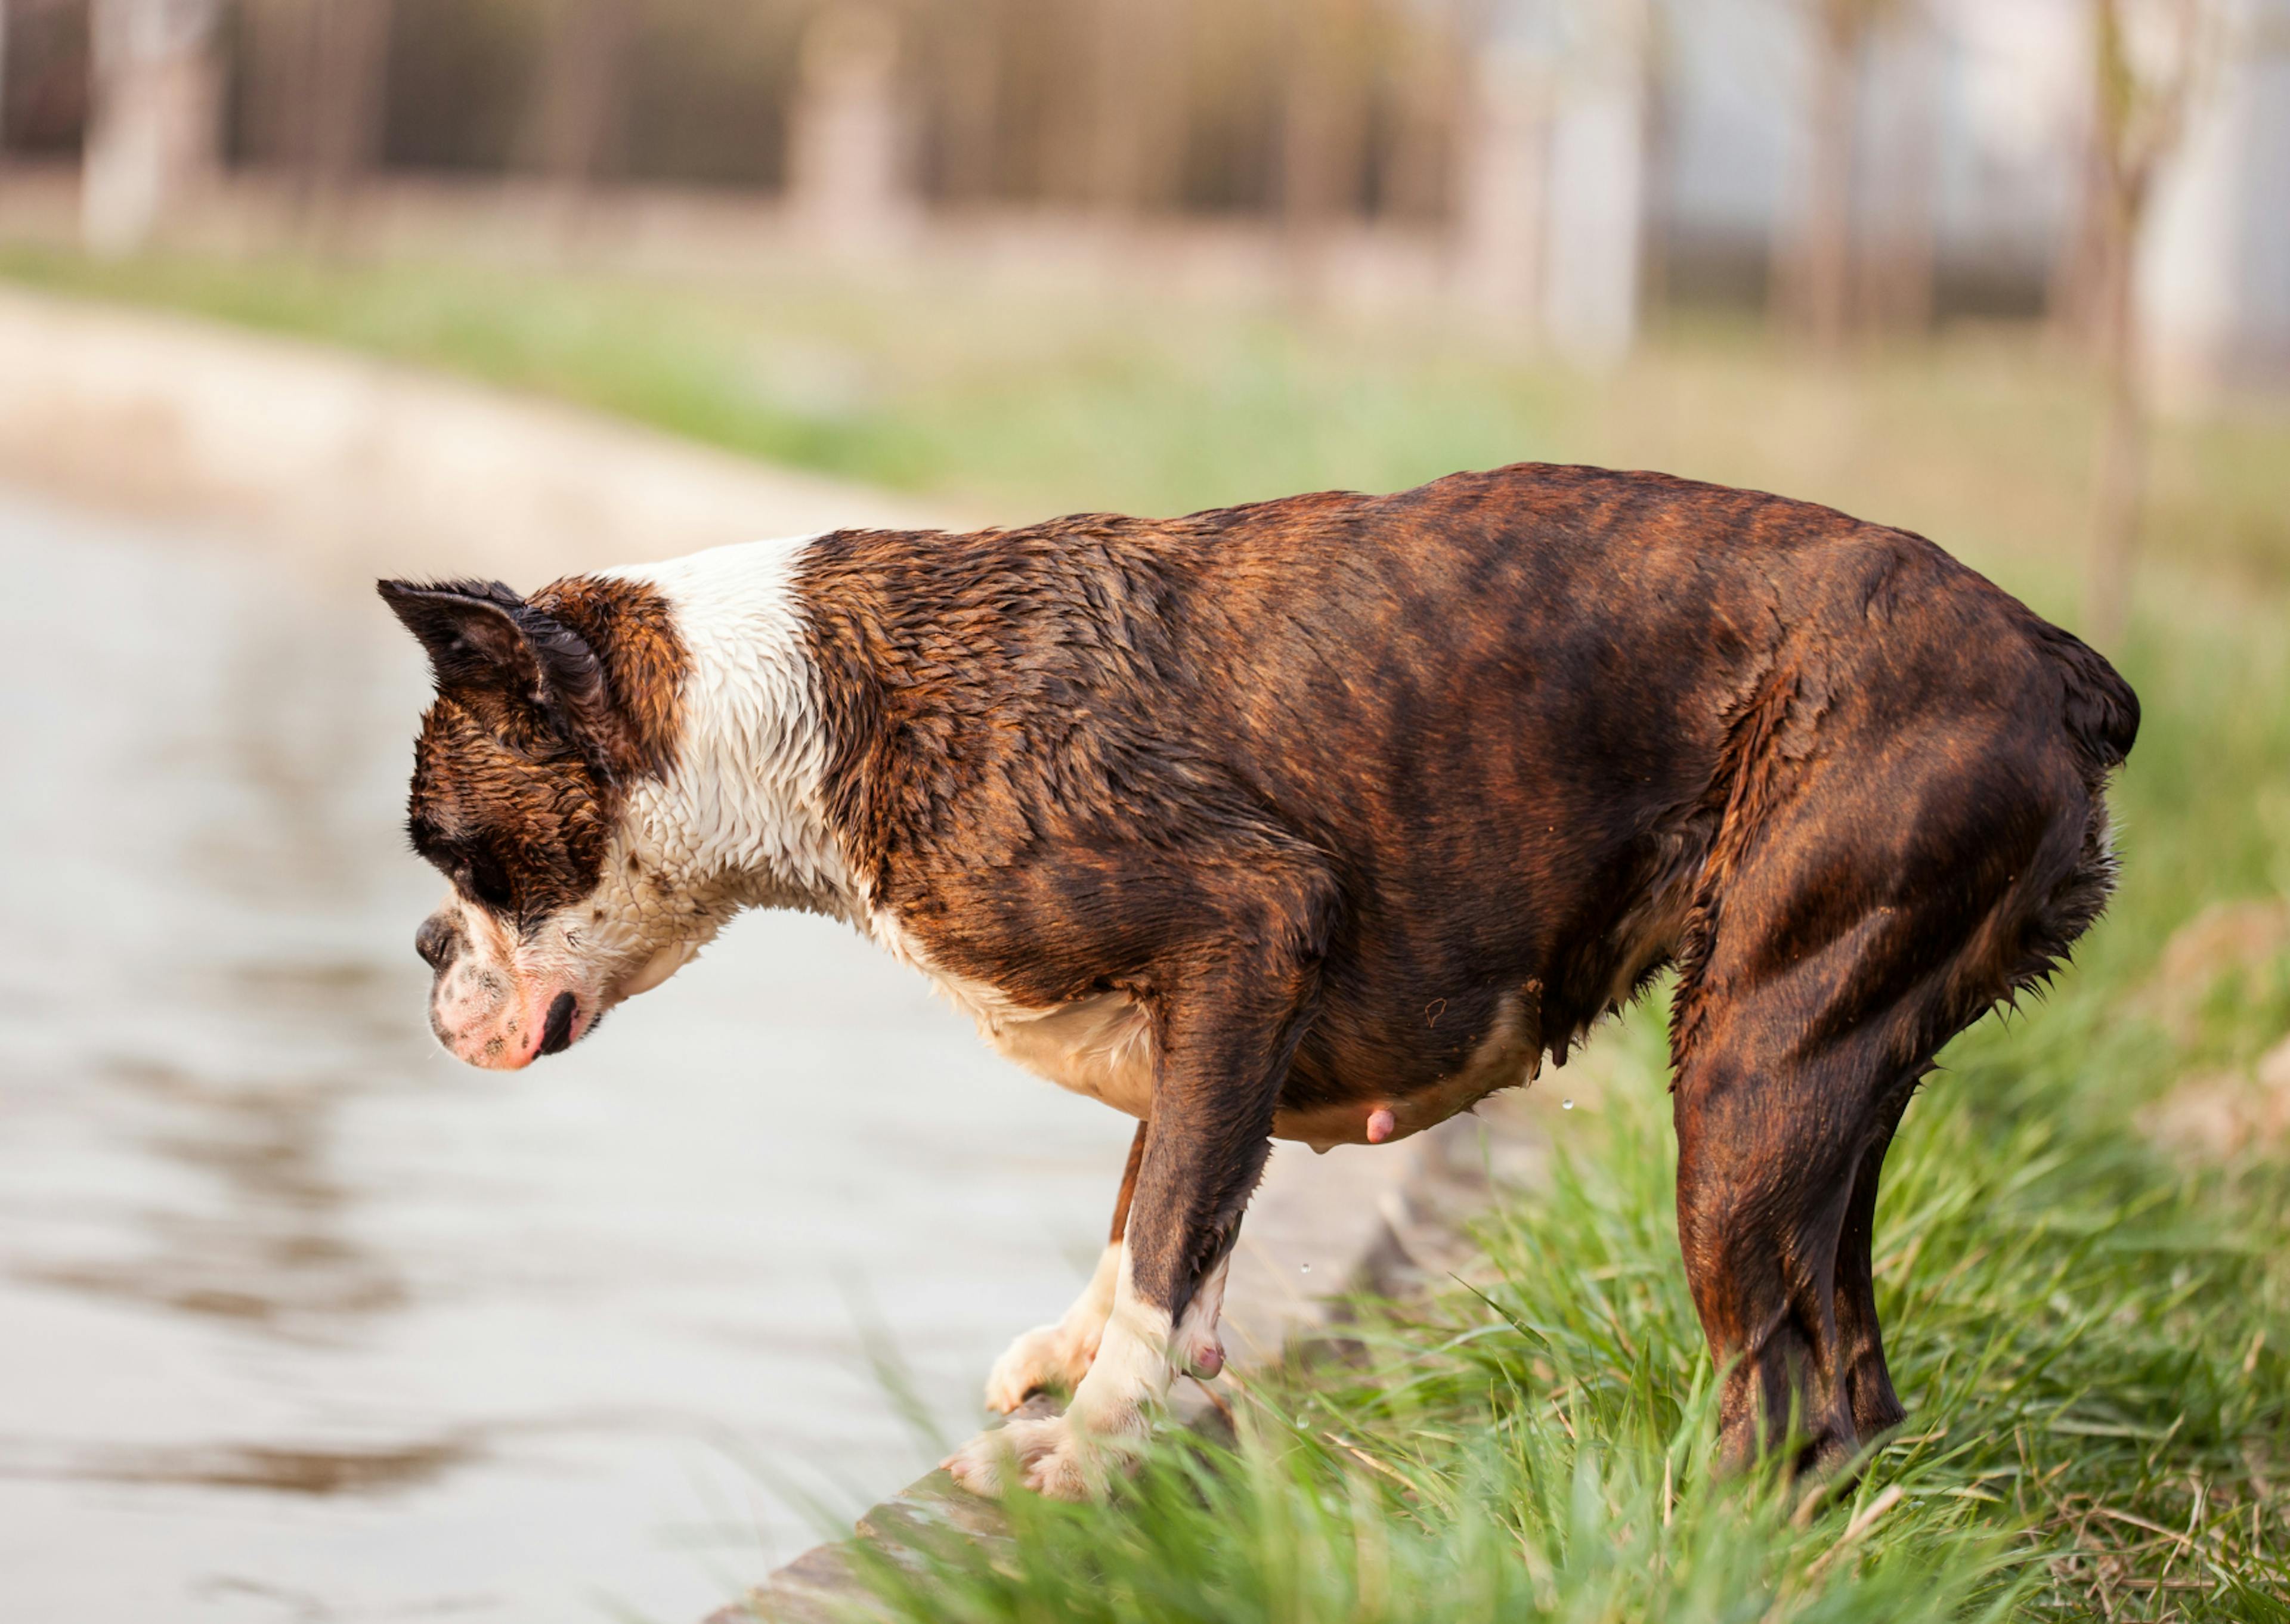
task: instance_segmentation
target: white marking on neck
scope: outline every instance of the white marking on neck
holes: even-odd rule
[[[651,585],[668,600],[691,662],[682,696],[683,724],[675,768],[665,781],[639,785],[629,796],[627,829],[634,850],[661,865],[664,878],[686,895],[721,895],[736,906],[792,906],[861,922],[866,911],[848,861],[826,815],[823,788],[832,748],[793,578],[803,554],[816,534],[718,548],[661,564],[606,572]]]

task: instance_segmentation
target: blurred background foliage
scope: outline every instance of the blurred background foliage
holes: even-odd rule
[[[1170,295],[1213,313],[1169,324],[1215,342],[1224,402],[1279,376],[1308,389],[1348,367],[1348,331],[1415,366],[1371,436],[1437,444],[1438,395],[1485,359],[1549,362],[1598,379],[1665,336],[1765,329],[1828,364],[1900,356],[1974,322],[2016,332],[2032,365],[2086,398],[2084,623],[2104,643],[2126,625],[2138,540],[2151,520],[2155,424],[2277,411],[2290,354],[2290,0],[0,0],[0,240],[23,274],[188,302],[404,351],[560,392],[759,453],[961,494],[989,487],[1012,420],[986,411],[997,367],[1048,417],[1040,364],[1051,350],[1119,394],[1127,365],[1156,370],[1133,328]],[[1533,404],[1462,382],[1451,415],[1501,425]],[[1521,449],[1489,433],[1405,468],[1406,477]],[[980,449],[920,421],[933,388],[974,422]],[[1095,474],[1121,452],[1090,428],[1073,469]],[[972,358],[919,383],[919,359],[963,347]],[[927,308],[958,336],[917,331],[899,309]],[[1139,376],[1133,416],[1158,423],[1152,380]],[[640,291],[663,276],[693,292],[664,302]],[[1299,479],[1373,483],[1341,465]],[[425,310],[460,335],[416,334]],[[814,344],[783,330],[820,315]],[[1063,456],[1053,422],[1031,442]]]

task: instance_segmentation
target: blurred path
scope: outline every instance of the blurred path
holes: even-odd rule
[[[163,314],[0,289],[0,476],[33,488],[156,516],[173,524],[194,515],[226,526],[234,540],[274,547],[308,569],[367,578],[380,572],[482,572],[528,588],[570,570],[677,555],[725,542],[853,525],[922,527],[987,522],[935,505],[749,460],[595,414],[340,350]]]

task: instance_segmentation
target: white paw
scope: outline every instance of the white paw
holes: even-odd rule
[[[964,1489],[988,1498],[999,1499],[1017,1484],[1046,1497],[1076,1501],[1102,1497],[1112,1471],[1123,1464],[1129,1450],[1143,1435],[1141,1417],[1113,1430],[1083,1430],[1064,1415],[1015,1420],[976,1436],[941,1463]]]
[[[1102,1325],[1085,1331],[1062,1323],[1038,1327],[1020,1335],[996,1361],[986,1384],[984,1402],[989,1410],[1006,1415],[1017,1410],[1032,1392],[1055,1387],[1071,1394],[1086,1374],[1097,1352]]]

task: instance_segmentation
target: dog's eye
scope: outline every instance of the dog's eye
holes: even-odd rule
[[[511,908],[514,900],[513,891],[505,870],[490,853],[480,852],[471,858],[465,871],[466,888],[479,903],[490,908],[505,911]]]

